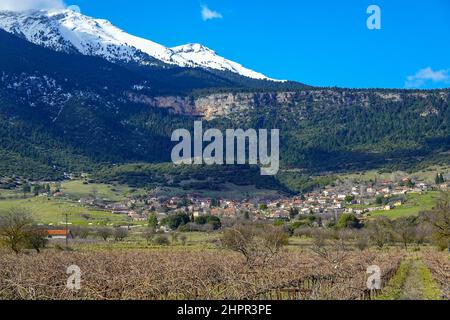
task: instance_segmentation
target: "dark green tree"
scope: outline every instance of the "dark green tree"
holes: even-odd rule
[[[299,212],[298,208],[291,207],[293,208],[290,208],[289,214],[291,219],[295,219],[299,214]]]
[[[349,228],[360,228],[361,226],[358,219],[354,214],[350,213],[345,213],[340,216],[338,221],[336,225],[336,228],[340,229]]]
[[[148,227],[153,228],[155,230],[157,229],[158,225],[158,219],[155,213],[151,213],[149,216],[148,221]]]
[[[190,218],[188,214],[179,212],[181,213],[179,213],[173,214],[167,217],[162,220],[162,224],[165,225],[171,229],[174,230],[178,229],[179,227],[187,224],[190,222]]]

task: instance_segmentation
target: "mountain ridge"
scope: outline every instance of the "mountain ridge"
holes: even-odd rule
[[[255,71],[245,68],[240,64],[218,56],[216,52],[200,44],[188,44],[170,48],[164,46],[149,40],[134,36],[116,27],[109,21],[102,19],[95,19],[67,9],[37,10],[23,12],[16,12],[0,11],[0,28],[8,32],[21,37],[35,44],[57,51],[69,53],[79,53],[83,55],[99,56],[111,62],[120,62],[125,63],[134,62],[142,65],[166,68],[174,66],[188,68],[200,68],[232,72],[250,78],[260,80],[277,81]]]

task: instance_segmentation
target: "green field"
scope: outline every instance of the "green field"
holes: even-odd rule
[[[20,191],[14,190],[0,189],[0,199],[8,199],[17,197],[19,195],[18,193]],[[24,195],[22,194],[20,194],[22,196]]]
[[[149,243],[141,236],[141,232],[145,229],[139,227],[137,228],[133,228],[128,237],[123,241],[117,242],[111,238],[107,241],[97,238],[95,242],[86,243],[75,240],[71,240],[70,244],[73,249],[82,251],[87,250],[97,251],[110,250],[168,250],[197,250],[199,251],[213,249],[217,249],[219,240],[221,236],[221,232],[204,233],[202,232],[193,232],[177,233],[178,238],[174,243],[170,234],[164,234],[164,236],[168,237],[170,244],[168,245],[158,245],[151,242]],[[182,242],[181,237],[186,236],[186,241],[184,245]]]
[[[31,211],[34,217],[38,223],[58,225],[62,225],[65,224],[65,215],[67,212],[69,223],[75,225],[93,226],[107,224],[120,224],[128,222],[128,218],[122,215],[115,215],[109,212],[99,211],[93,210],[89,208],[80,206],[77,202],[72,202],[44,197],[35,197],[33,198],[4,200],[0,201],[0,210],[6,210],[13,207],[17,207],[26,208]]]
[[[113,240],[112,238],[105,242],[104,240],[98,238],[93,242],[84,243],[83,241],[71,240],[70,243],[71,247],[76,250],[90,250],[94,251],[111,250],[128,250],[132,249],[143,250],[162,250],[166,249],[175,250],[215,250],[220,247],[220,240],[222,236],[222,231],[208,232],[178,232],[178,240],[173,244],[170,234],[165,234],[168,238],[170,242],[170,246],[161,246],[153,243],[149,243],[143,238],[141,234],[144,228],[138,227],[131,230],[128,237],[124,241],[118,242]],[[313,240],[310,238],[291,237],[289,239],[289,243],[285,248],[288,250],[297,250],[300,248],[307,248],[313,244]],[[183,245],[181,241],[182,236],[186,236],[186,243]]]
[[[424,194],[407,194],[407,201],[401,206],[389,211],[375,211],[370,214],[373,216],[385,216],[394,219],[406,216],[411,216],[418,215],[421,211],[430,210],[435,205],[436,201],[439,197],[440,193],[432,191]]]
[[[130,223],[128,217],[121,215],[115,215],[108,211],[96,210],[92,208],[83,206],[78,203],[79,198],[88,198],[94,195],[98,198],[115,202],[123,201],[129,196],[142,193],[142,189],[133,189],[127,186],[118,186],[103,184],[87,184],[80,180],[76,180],[61,183],[60,188],[64,195],[64,198],[42,197],[44,196],[34,197],[29,193],[25,199],[21,190],[0,190],[0,210],[6,210],[12,207],[21,207],[29,209],[38,223],[46,224],[59,225],[65,224],[65,215],[67,212],[69,224],[74,225],[86,226],[113,225]],[[52,184],[53,189],[57,184]]]
[[[141,192],[141,190],[132,189],[126,186],[116,186],[101,184],[85,184],[81,181],[77,180],[65,182],[61,184],[61,190],[65,196],[64,198],[42,197],[44,196],[34,197],[28,193],[25,198],[20,189],[9,190],[0,189],[0,210],[6,210],[13,207],[22,207],[30,210],[33,216],[38,223],[55,225],[61,225],[65,224],[65,214],[68,213],[68,220],[71,225],[93,226],[100,225],[110,225],[128,223],[128,217],[121,215],[115,215],[110,212],[102,211],[82,206],[78,202],[79,198],[88,197],[95,193],[98,198],[107,199],[113,201],[125,200],[126,196],[135,193]],[[53,182],[52,189],[56,186]]]
[[[79,180],[74,180],[72,181],[64,182],[61,186],[61,191],[66,195],[72,198],[76,198],[77,199],[89,197],[96,193],[98,197],[106,200],[115,201],[121,201],[128,197],[128,196],[143,193],[143,190],[139,189],[134,189],[124,185],[93,184],[92,183],[86,184]]]

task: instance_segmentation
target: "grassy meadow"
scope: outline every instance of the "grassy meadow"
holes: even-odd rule
[[[439,197],[439,192],[430,191],[423,194],[414,193],[408,194],[406,202],[402,205],[391,210],[385,211],[381,210],[372,212],[370,216],[385,216],[394,219],[407,216],[414,216],[419,214],[420,212],[432,209],[436,201]]]

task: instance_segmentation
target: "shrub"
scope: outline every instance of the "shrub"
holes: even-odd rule
[[[159,235],[155,237],[154,242],[156,245],[165,246],[170,245],[170,243],[169,238],[165,235]]]
[[[119,227],[115,229],[113,234],[115,241],[122,241],[127,237],[128,237],[129,232],[128,229],[121,227]]]
[[[180,241],[183,246],[185,246],[187,243],[187,236],[184,234],[182,234],[179,238]]]
[[[201,225],[209,224],[212,225],[213,229],[216,230],[220,229],[222,226],[220,218],[216,216],[206,215],[204,216],[200,216],[195,219],[195,223]]]

